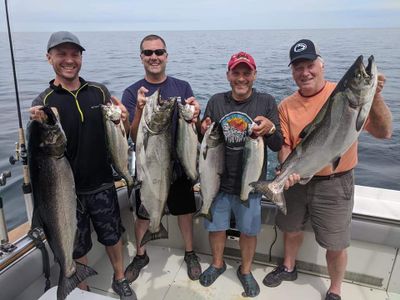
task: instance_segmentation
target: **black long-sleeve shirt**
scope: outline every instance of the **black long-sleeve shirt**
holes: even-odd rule
[[[67,138],[67,151],[66,155],[71,165],[73,171],[76,189],[77,193],[90,193],[98,191],[113,185],[113,179],[111,167],[106,146],[106,139],[101,109],[92,107],[101,104],[105,104],[110,98],[110,94],[106,87],[100,84],[92,82],[87,82],[80,77],[81,87],[76,91],[69,91],[59,86],[54,85],[54,80],[50,82],[50,86],[44,91],[32,102],[32,106],[40,105],[44,105],[57,108],[61,124]]]

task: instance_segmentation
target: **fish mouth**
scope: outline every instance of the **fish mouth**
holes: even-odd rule
[[[372,73],[373,65],[375,64],[374,57],[372,54],[368,59],[368,64],[366,68],[365,67],[365,72],[367,73],[370,78],[372,78],[374,74]]]
[[[52,109],[48,106],[44,106],[40,109],[46,114],[47,118],[46,123],[51,126],[53,126],[57,124],[58,120],[55,114]]]

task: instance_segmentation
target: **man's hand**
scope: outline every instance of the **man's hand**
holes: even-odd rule
[[[212,121],[210,117],[206,117],[201,124],[201,134],[204,135],[207,130],[212,123]]]
[[[200,113],[200,106],[197,100],[193,96],[185,100],[185,103],[191,105],[193,105],[195,109],[194,114],[192,119],[192,123],[196,123]]]
[[[121,121],[124,122],[128,119],[129,115],[129,114],[126,108],[118,98],[114,96],[111,96],[111,100],[114,105],[120,108],[121,112]]]
[[[385,74],[379,73],[378,74],[377,79],[377,83],[376,94],[381,93],[381,92],[383,89],[384,85],[386,81],[386,79],[384,75]]]
[[[145,105],[147,100],[145,94],[149,92],[144,86],[140,87],[138,91],[137,96],[136,110],[143,110],[143,109]]]
[[[265,135],[269,133],[270,131],[274,126],[273,122],[272,122],[267,118],[263,116],[257,116],[254,120],[255,124],[252,128],[252,137],[256,137]]]
[[[300,181],[300,175],[296,173],[294,173],[290,175],[287,179],[284,186],[285,190],[289,189],[292,186],[296,184]]]
[[[47,120],[47,116],[42,109],[44,107],[40,105],[38,106],[34,106],[29,109],[30,114],[30,118],[31,120],[35,120],[41,122],[43,122]]]

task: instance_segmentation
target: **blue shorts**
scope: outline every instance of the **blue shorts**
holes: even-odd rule
[[[240,197],[237,195],[220,192],[216,197],[211,207],[212,222],[210,222],[206,219],[204,219],[204,225],[205,229],[212,232],[217,231],[224,231],[230,228],[231,210],[234,214],[237,228],[240,232],[249,236],[255,236],[261,231],[261,195],[252,193],[249,196],[249,207],[244,206],[241,202]]]

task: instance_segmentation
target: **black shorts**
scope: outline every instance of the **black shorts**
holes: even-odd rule
[[[195,198],[193,190],[193,185],[189,179],[185,176],[180,177],[171,185],[167,201],[167,206],[170,214],[175,216],[187,214],[196,212],[196,207]],[[138,212],[141,204],[140,195],[140,190],[135,190],[136,208],[136,212]],[[136,213],[139,219],[147,220],[148,219]]]
[[[121,222],[120,212],[117,194],[115,187],[113,185],[112,187],[93,194],[78,195],[77,214],[77,229],[75,247],[73,257],[75,259],[81,258],[89,252],[92,246],[90,223],[91,220],[98,237],[98,241],[105,246],[113,246],[118,242],[124,229]]]

